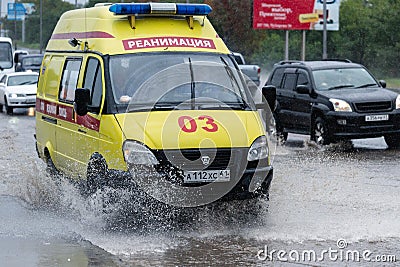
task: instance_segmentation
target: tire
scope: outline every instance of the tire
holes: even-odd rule
[[[312,129],[311,136],[311,140],[315,142],[316,144],[321,145],[329,145],[332,141],[329,135],[329,132],[326,123],[321,117],[317,117],[314,122]]]
[[[88,194],[92,194],[98,190],[98,189],[102,189],[106,184],[108,172],[108,167],[106,162],[103,156],[98,153],[94,153],[91,157],[89,161],[87,169],[86,192]]]
[[[286,132],[277,132],[277,140],[278,144],[283,145],[285,145],[288,137],[288,133]]]
[[[5,105],[6,113],[9,115],[13,114],[13,108],[8,106],[8,102],[6,97],[5,96],[4,101]]]
[[[3,112],[3,104],[0,104],[0,113]]]
[[[276,139],[278,144],[283,145],[286,143],[288,136],[288,132],[285,132],[283,129],[283,128],[276,117],[277,116],[274,116],[275,122],[275,131]]]
[[[389,134],[384,136],[385,141],[389,149],[398,148],[400,148],[400,135],[398,134]]]
[[[49,175],[54,176],[54,177],[58,175],[59,173],[54,164],[54,163],[51,158],[49,154],[48,157],[46,159],[46,171]]]

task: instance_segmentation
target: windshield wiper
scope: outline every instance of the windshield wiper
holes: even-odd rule
[[[355,87],[357,88],[362,88],[374,86],[378,86],[377,85],[376,83],[368,83],[370,84],[366,84],[359,86]]]
[[[25,81],[27,82],[23,82],[18,85],[21,85],[34,84],[37,82],[31,81]]]
[[[248,106],[244,103],[234,103],[230,102],[232,103],[216,103],[204,104],[200,104],[198,108],[201,110],[247,110],[248,108]]]
[[[334,87],[329,87],[328,90],[332,90],[346,88],[354,87],[354,85],[350,84],[342,84],[344,85],[332,86]]]
[[[191,109],[194,110],[195,108],[195,87],[196,85],[194,79],[194,75],[193,68],[191,60],[191,58],[189,58],[189,65],[191,80]]]
[[[175,110],[179,110],[183,108],[178,107],[182,104],[180,103],[156,103],[154,104],[130,104],[128,107],[128,112],[150,111],[162,111]]]
[[[243,92],[240,89],[240,87],[237,80],[235,79],[234,74],[230,67],[223,57],[220,57],[221,60],[225,66],[224,66],[229,78],[230,78],[231,84],[233,87],[235,82],[236,87],[237,87],[239,92],[241,96],[241,98],[240,100],[237,96],[238,101],[243,104],[245,108],[249,107],[249,106],[244,100]]]

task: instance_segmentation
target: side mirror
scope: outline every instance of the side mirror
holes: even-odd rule
[[[85,88],[77,88],[75,91],[74,106],[74,110],[79,116],[83,116],[87,114],[88,110],[88,106],[90,101],[90,90]]]
[[[271,111],[273,112],[276,108],[276,87],[272,85],[267,85],[262,88],[262,94],[265,99],[266,99]]]
[[[300,94],[307,94],[311,95],[312,91],[310,87],[306,85],[298,85],[296,88],[296,92]]]
[[[379,84],[384,88],[386,88],[387,85],[385,80],[379,80]]]

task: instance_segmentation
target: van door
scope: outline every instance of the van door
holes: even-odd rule
[[[64,65],[58,94],[59,103],[57,106],[57,126],[56,133],[57,161],[59,168],[69,176],[76,177],[77,173],[74,171],[77,167],[77,162],[74,157],[76,153],[75,148],[83,144],[78,142],[77,138],[78,127],[73,109],[73,104],[75,93],[77,87],[80,69],[81,68],[82,58],[71,57],[66,59]]]
[[[76,153],[75,155],[78,162],[79,173],[83,173],[86,174],[87,164],[92,154],[99,151],[99,130],[101,118],[101,112],[103,100],[104,82],[103,67],[101,57],[89,56],[85,63],[84,70],[84,74],[82,86],[90,90],[90,94],[91,100],[89,104],[89,112],[84,116],[77,116],[77,121],[78,125],[77,134],[78,143],[80,146],[76,148]]]

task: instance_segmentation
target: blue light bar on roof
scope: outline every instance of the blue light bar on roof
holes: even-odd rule
[[[128,15],[151,14],[165,14],[186,15],[190,16],[197,15],[208,15],[212,10],[210,6],[206,4],[185,4],[163,3],[118,3],[110,6],[109,11],[117,15]]]

